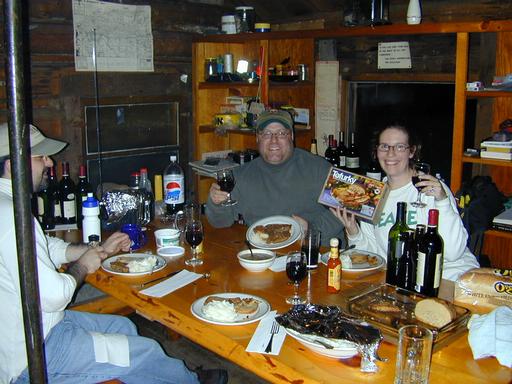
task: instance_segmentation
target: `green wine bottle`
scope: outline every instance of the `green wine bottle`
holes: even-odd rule
[[[397,281],[399,260],[403,252],[404,246],[403,238],[399,235],[410,230],[406,223],[406,208],[407,204],[404,202],[397,202],[397,212],[395,224],[391,228],[388,235],[387,269],[386,272],[386,283],[393,285],[397,285]]]

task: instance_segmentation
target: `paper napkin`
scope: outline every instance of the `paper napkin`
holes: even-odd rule
[[[286,256],[282,256],[280,257],[276,257],[273,264],[268,268],[274,272],[281,272],[286,270]]]
[[[277,311],[270,311],[265,317],[261,319],[246,349],[247,352],[253,352],[275,355],[279,354],[286,335],[285,327],[279,326],[279,333],[274,334],[271,351],[268,353],[265,350],[271,338],[271,330]]]
[[[157,297],[162,297],[176,290],[189,284],[202,277],[204,275],[191,272],[186,270],[183,270],[175,275],[157,284],[139,292],[148,296]]]

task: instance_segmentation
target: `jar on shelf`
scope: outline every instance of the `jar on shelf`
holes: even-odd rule
[[[205,80],[207,80],[211,77],[217,75],[217,59],[213,57],[209,58],[205,58]]]
[[[237,32],[239,33],[252,32],[254,31],[255,17],[254,8],[250,6],[239,6],[235,8]]]

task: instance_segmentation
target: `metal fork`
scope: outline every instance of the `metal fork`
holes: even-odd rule
[[[278,333],[279,331],[279,325],[275,320],[272,325],[271,332],[271,336],[269,341],[265,349],[266,354],[267,353],[271,352],[272,348],[273,339],[274,335]]]

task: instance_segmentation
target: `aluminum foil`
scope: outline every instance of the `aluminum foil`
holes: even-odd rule
[[[380,330],[359,319],[353,317],[343,312],[339,307],[333,306],[326,306],[311,304],[293,306],[287,313],[276,317],[276,321],[285,328],[289,328],[303,334],[317,335],[322,337],[345,340],[352,342],[357,345],[358,352],[361,356],[361,371],[366,372],[374,372],[379,371],[375,360],[384,361],[377,354],[378,347],[383,338]]]
[[[106,192],[103,196],[100,203],[102,212],[102,217],[105,228],[114,230],[118,229],[124,224],[128,223],[137,224],[143,226],[148,224],[151,220],[151,211],[153,208],[153,203],[150,197],[146,196],[146,192],[142,190],[135,190],[130,189],[126,190],[114,190]]]

